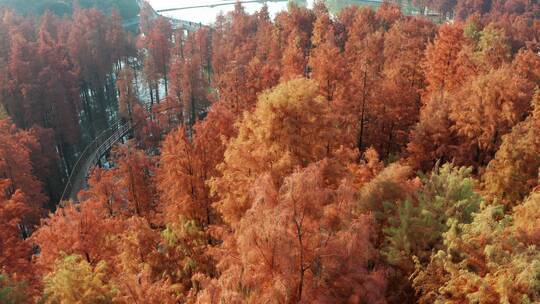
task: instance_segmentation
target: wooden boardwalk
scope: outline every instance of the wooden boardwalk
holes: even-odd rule
[[[111,149],[113,145],[120,141],[132,128],[131,122],[125,122],[117,121],[117,122],[97,136],[82,152],[74,166],[70,174],[60,201],[77,201],[77,193],[86,186],[88,176],[92,168],[98,164],[100,159],[105,153]]]

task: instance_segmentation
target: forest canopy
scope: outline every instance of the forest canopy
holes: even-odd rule
[[[72,14],[75,7],[78,5],[82,8],[95,8],[105,13],[110,14],[113,9],[116,9],[124,19],[132,18],[137,16],[139,12],[139,7],[136,0],[78,0],[74,1],[68,0],[0,0],[0,7],[6,7],[14,10],[21,14],[26,15],[28,14],[41,15],[47,11],[49,11],[59,16],[68,15]]]
[[[413,1],[417,13],[404,12],[398,3],[383,2],[379,8],[348,6],[333,14],[322,0],[309,8],[293,4],[272,18],[267,6],[249,14],[238,2],[230,12],[218,15],[212,26],[183,27],[162,16],[156,16],[148,3],[142,3],[138,32],[126,32],[113,2],[80,2],[81,6],[68,6],[70,14],[41,13],[31,2],[16,2],[27,9],[0,8],[0,303],[431,303],[540,303],[540,5],[532,0]]]

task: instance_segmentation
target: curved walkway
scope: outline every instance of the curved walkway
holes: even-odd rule
[[[104,154],[111,149],[113,145],[120,141],[132,128],[131,122],[122,123],[121,121],[118,121],[99,135],[87,146],[79,157],[71,172],[67,182],[60,201],[65,201],[69,200],[76,201],[78,192],[84,187],[86,186],[87,178],[90,171],[99,161]]]

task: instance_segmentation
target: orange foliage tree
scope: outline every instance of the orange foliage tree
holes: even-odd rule
[[[210,282],[198,299],[200,303],[237,302],[255,303],[261,301],[278,301],[284,303],[311,302],[358,302],[364,300],[373,303],[383,303],[385,287],[384,269],[378,265],[378,255],[373,246],[373,218],[368,214],[358,215],[354,213],[354,190],[348,182],[340,179],[348,174],[338,162],[323,160],[296,171],[286,178],[278,189],[270,174],[262,175],[254,184],[251,206],[239,222],[232,238],[227,239],[223,246],[225,252],[217,267],[222,270],[219,279]]]
[[[532,101],[533,112],[523,121],[514,126],[510,132],[502,137],[502,143],[495,156],[489,163],[483,176],[484,182],[484,187],[488,195],[492,198],[501,198],[505,204],[514,205],[518,203],[526,197],[532,189],[538,185],[540,162],[538,155],[539,143],[537,134],[539,130],[540,118],[540,96],[537,91]]]
[[[312,162],[335,154],[339,146],[330,146],[337,134],[337,129],[328,118],[328,105],[324,98],[318,95],[319,90],[313,81],[299,78],[282,84],[272,90],[260,95],[256,108],[253,113],[246,113],[239,124],[238,136],[232,139],[225,152],[224,162],[217,167],[221,176],[214,178],[211,183],[212,189],[219,197],[217,207],[228,224],[235,224],[250,207],[249,192],[250,184],[257,178],[258,174],[268,171],[275,182],[279,184],[283,176],[291,172],[295,166],[305,166]]]
[[[355,136],[358,149],[362,152],[372,144],[376,131],[371,129],[367,123],[375,116],[372,112],[377,84],[381,77],[381,72],[383,65],[383,59],[380,55],[384,49],[384,43],[383,30],[379,28],[375,13],[369,9],[362,9],[357,13],[352,26],[348,33],[348,39],[345,45],[345,50],[346,60],[350,73],[349,82],[347,86],[350,90],[345,101],[344,108],[350,108],[349,123],[353,128],[351,131]],[[373,132],[371,137],[368,132]]]
[[[81,191],[79,196],[83,201],[87,200],[91,200],[100,205],[111,216],[117,216],[130,217],[134,215],[147,218],[151,222],[159,222],[158,207],[156,197],[156,191],[152,176],[153,176],[155,169],[152,158],[140,150],[135,147],[133,141],[126,144],[117,146],[112,150],[112,161],[116,163],[117,167],[108,170],[96,169],[91,176],[89,180],[90,189]]]
[[[45,219],[41,227],[32,235],[32,239],[40,248],[40,255],[36,257],[36,263],[44,272],[48,272],[54,265],[56,260],[64,254],[77,254],[81,256],[90,264],[95,265],[102,260],[110,257],[116,254],[115,246],[110,238],[111,235],[118,232],[120,228],[119,223],[116,219],[109,217],[103,208],[95,201],[87,200],[84,204],[78,205],[71,204],[63,208],[59,208],[56,212]]]
[[[157,185],[160,195],[161,203],[169,220],[177,220],[179,216],[197,220],[204,228],[216,222],[216,215],[212,205],[215,199],[211,198],[207,182],[211,178],[217,176],[216,165],[222,162],[225,149],[225,141],[233,135],[232,122],[232,114],[225,108],[215,104],[212,110],[205,120],[195,125],[195,133],[193,139],[188,138],[184,129],[180,127],[168,135],[163,142],[162,153],[160,159],[160,167],[157,174]]]
[[[525,80],[518,76],[513,76],[512,69],[502,68],[480,76],[462,87],[452,98],[450,110],[450,117],[453,121],[453,129],[462,138],[459,152],[465,155],[455,155],[462,163],[480,166],[485,166],[498,149],[502,135],[506,134],[515,124],[523,119],[528,110],[531,97],[529,89]]]

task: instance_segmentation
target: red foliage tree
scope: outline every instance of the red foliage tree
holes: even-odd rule
[[[64,254],[77,254],[82,256],[86,261],[92,265],[96,265],[100,260],[110,260],[112,256],[117,254],[114,244],[110,238],[110,236],[121,231],[121,227],[117,219],[109,217],[103,208],[96,201],[88,200],[80,205],[74,205],[70,204],[62,208],[58,208],[56,212],[43,221],[42,226],[32,236],[31,240],[35,242],[40,248],[40,254],[35,259],[37,264],[43,272],[47,272],[54,266],[54,262]]]
[[[172,42],[173,31],[170,22],[165,17],[161,17],[153,20],[152,25],[149,31],[143,38],[142,42],[144,46],[148,51],[148,55],[145,61],[145,69],[148,77],[154,80],[163,79],[165,88],[165,95],[168,91],[168,76]],[[156,101],[159,101],[159,88],[155,87],[157,96]]]

